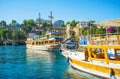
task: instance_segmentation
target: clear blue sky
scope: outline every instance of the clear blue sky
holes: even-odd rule
[[[40,12],[43,19],[49,19],[48,16],[50,13],[50,11],[52,11],[54,16],[54,21],[57,20],[64,20],[65,22],[73,20],[73,19],[77,21],[88,20],[102,21],[104,20],[115,19],[120,18],[120,0],[0,0],[0,21],[3,20],[4,20],[8,23],[10,23],[12,19],[14,19],[18,21],[16,22],[23,23],[21,22],[25,19],[34,19],[34,20],[38,17],[38,13]]]

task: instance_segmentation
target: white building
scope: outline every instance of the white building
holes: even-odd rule
[[[40,36],[34,33],[29,33],[28,38],[33,39],[38,39],[39,37]]]
[[[87,21],[81,21],[80,24],[82,27],[82,28],[89,27],[89,22]]]

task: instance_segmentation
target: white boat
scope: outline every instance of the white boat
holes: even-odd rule
[[[74,52],[76,50],[75,46],[76,46],[75,42],[71,41],[72,40],[68,40],[62,44],[61,45],[61,49],[60,47],[61,53],[62,55],[67,58],[68,57],[69,57],[70,52]]]

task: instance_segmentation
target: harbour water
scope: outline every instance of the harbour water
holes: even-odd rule
[[[0,46],[0,79],[101,79],[99,78],[94,76],[83,72],[81,72],[72,68],[66,60],[66,58],[65,58],[61,55],[59,51],[55,51],[51,52],[36,50],[28,49],[27,50],[25,46]]]

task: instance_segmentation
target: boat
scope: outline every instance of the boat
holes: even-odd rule
[[[100,37],[101,36],[93,37],[89,37],[89,39],[86,39],[86,37],[80,39],[78,50],[74,52],[70,52],[68,59],[70,64],[72,67],[84,72],[95,75],[96,76],[101,77],[107,79],[120,79],[120,35],[118,34],[114,35],[110,34],[112,35],[105,34],[107,35]]]
[[[39,38],[35,39],[31,38],[33,39],[29,38],[27,38],[26,45],[27,48],[33,49],[46,50],[56,50],[60,49],[61,43],[63,40],[63,38],[61,37],[56,36],[58,37],[54,37],[59,34],[55,32],[48,32],[50,33],[46,33],[46,37]],[[54,35],[54,36],[53,37],[53,35]]]
[[[69,57],[69,62],[71,66],[77,69],[91,74],[105,78],[120,79],[120,45],[116,44],[112,45],[113,44],[108,44],[110,45],[103,43],[103,42],[102,38],[100,43],[99,39],[98,41],[97,39],[95,43],[94,41],[94,44],[91,42],[92,44],[87,45],[87,44],[84,43],[84,45],[79,45],[79,49],[78,47],[79,50],[74,52],[74,53],[72,52],[70,53],[68,59]],[[96,42],[99,42],[99,44],[96,44]],[[100,44],[102,43],[105,45]],[[108,43],[108,41],[105,42]],[[91,40],[93,41],[95,40]],[[110,41],[109,43],[111,43]]]
[[[74,40],[68,39],[64,41],[61,45],[61,46],[60,50],[62,55],[67,58],[68,57],[69,57],[70,52],[75,52],[76,48],[76,42],[72,41]]]

